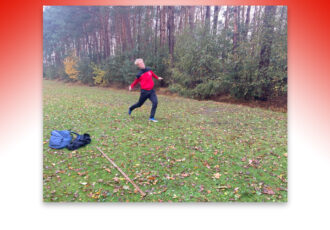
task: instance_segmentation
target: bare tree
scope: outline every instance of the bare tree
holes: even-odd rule
[[[185,10],[185,6],[181,6],[180,9],[179,18],[180,16],[178,30],[181,32],[183,28],[183,24],[184,16],[185,16],[184,14]]]
[[[216,35],[217,31],[218,15],[221,8],[221,6],[219,7],[220,6],[216,6],[214,7],[214,11],[213,26],[213,35]]]
[[[244,29],[242,36],[244,40],[247,40],[247,36],[249,28],[250,18],[250,12],[251,6],[248,6],[246,14],[246,18],[245,22]]]
[[[168,6],[168,21],[167,25],[168,29],[168,38],[169,52],[173,61],[174,45],[174,33],[175,29],[174,18],[174,7],[172,6]]]
[[[160,45],[162,48],[165,44],[165,41],[166,37],[165,39],[166,27],[166,6],[162,6],[160,14]]]
[[[239,11],[238,6],[235,6],[233,10],[234,16],[234,23],[233,40],[233,53],[235,53],[235,51],[238,45],[239,29]]]
[[[205,24],[206,30],[208,33],[210,29],[210,6],[206,6],[205,20]]]
[[[194,29],[194,22],[195,10],[195,6],[190,6],[189,9],[189,18],[190,30],[193,31]]]
[[[276,6],[266,6],[263,21],[263,34],[261,44],[260,59],[258,68],[259,72],[258,77],[259,80],[263,79],[264,80],[262,81],[267,83],[262,85],[262,92],[261,99],[267,99],[269,92],[269,85],[268,87],[269,81],[268,79],[269,77],[267,73],[270,62],[271,51],[272,41],[273,43],[274,26],[274,22],[276,10]]]
[[[160,6],[157,6],[156,13],[156,18],[155,33],[155,55],[157,52],[157,39],[158,35],[157,37],[158,33],[158,24],[160,12]]]
[[[226,7],[225,16],[225,25],[224,29],[227,30],[228,29],[229,17],[229,8],[230,10],[229,6]]]

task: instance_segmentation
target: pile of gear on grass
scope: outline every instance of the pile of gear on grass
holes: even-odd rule
[[[82,135],[79,134],[70,130],[54,130],[51,132],[51,136],[49,142],[49,147],[55,149],[59,149],[66,148],[70,150],[75,150],[86,145],[90,143],[91,141],[90,135],[87,132]],[[76,137],[72,142],[72,135],[70,135],[75,133]]]

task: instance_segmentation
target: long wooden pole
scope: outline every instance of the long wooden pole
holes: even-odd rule
[[[114,161],[113,161],[98,147],[96,147],[103,155],[120,173],[125,177],[127,181],[129,181],[140,193],[144,198],[146,195],[147,194],[143,192],[129,177],[116,165]]]

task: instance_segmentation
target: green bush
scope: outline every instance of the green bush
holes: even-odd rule
[[[181,95],[199,99],[206,99],[224,92],[224,84],[223,80],[224,78],[221,60],[220,61],[221,50],[216,38],[206,33],[200,26],[193,34],[187,31],[180,36],[178,36],[175,55],[175,67],[172,71],[173,83],[178,85],[170,89],[176,91]]]
[[[44,64],[43,67],[44,78],[49,79],[53,79],[51,80],[57,79],[64,80],[68,81],[69,77],[65,72],[63,64],[56,65],[48,64]]]
[[[85,84],[92,85],[94,85],[93,74],[93,69],[91,65],[91,61],[89,57],[83,57],[79,60],[78,65],[78,72],[79,70],[78,79],[79,81]]]

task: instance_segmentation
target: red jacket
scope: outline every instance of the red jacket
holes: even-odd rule
[[[141,89],[146,90],[152,90],[154,86],[154,81],[153,83],[152,77],[158,79],[158,76],[154,74],[152,70],[149,68],[144,68],[146,69],[141,69],[139,73],[136,75],[136,79],[134,81],[131,85],[131,89],[132,88],[138,83],[140,83],[140,85]]]

